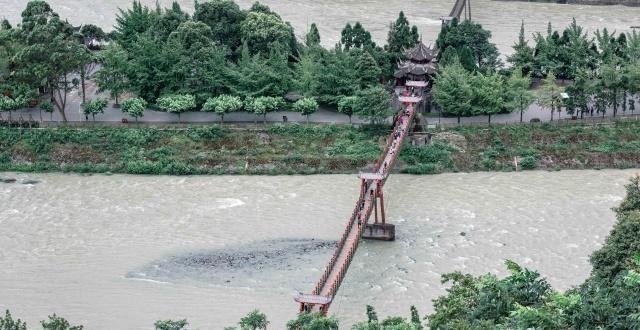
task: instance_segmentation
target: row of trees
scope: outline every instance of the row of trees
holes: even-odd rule
[[[170,8],[150,8],[135,0],[127,10],[121,9],[116,20],[115,30],[107,34],[94,25],[85,25],[79,32],[59,17],[45,1],[33,0],[28,3],[19,26],[13,27],[5,20],[0,29],[0,86],[6,97],[16,101],[20,97],[29,100],[36,98],[37,90],[50,92],[50,101],[66,120],[67,95],[73,88],[80,88],[86,104],[85,82],[94,78],[100,92],[109,92],[117,107],[124,94],[129,93],[160,109],[178,109],[159,105],[159,100],[176,99],[182,94],[195,97],[195,109],[201,110],[209,99],[224,95],[241,97],[244,103],[260,97],[282,97],[290,93],[337,106],[343,98],[378,92],[380,83],[391,77],[395,63],[401,56],[403,49],[413,46],[418,40],[417,28],[410,25],[403,13],[390,26],[387,46],[379,47],[371,39],[371,34],[358,22],[346,25],[341,34],[341,42],[330,50],[323,48],[317,26],[313,24],[302,42],[296,40],[292,26],[268,7],[257,2],[247,10],[241,10],[233,0],[213,0],[197,3],[192,17],[175,2]],[[25,104],[3,102],[3,109],[14,109]],[[94,114],[95,108],[90,107],[86,112]],[[95,51],[107,41],[105,49]],[[353,107],[342,107],[349,112]],[[354,103],[352,99],[341,103]]]
[[[523,114],[535,97],[534,93],[530,91],[531,77],[521,75],[521,70],[516,70],[507,78],[495,72],[483,73],[477,71],[471,72],[466,69],[455,56],[450,64],[446,65],[437,76],[433,93],[434,100],[439,106],[443,114],[458,117],[458,123],[461,117],[480,115],[487,115],[489,124],[493,115],[500,113],[519,111],[522,122]]]
[[[592,38],[574,20],[563,32],[553,31],[550,24],[546,35],[539,33],[534,34],[535,47],[530,47],[525,37],[524,22],[521,28],[519,38],[514,45],[514,54],[508,57],[508,62],[513,66],[509,69],[502,69],[495,46],[489,42],[490,33],[477,24],[467,21],[460,23],[454,20],[451,24],[443,27],[438,39],[438,47],[445,50],[439,54],[442,71],[435,80],[434,99],[445,115],[458,116],[488,115],[490,121],[493,114],[520,111],[522,122],[522,114],[535,99],[543,107],[551,111],[551,119],[564,108],[568,115],[579,116],[599,114],[604,116],[607,111],[612,111],[614,117],[621,111],[635,111],[635,97],[640,90],[640,36],[637,32],[621,33],[617,37],[606,29],[596,31]],[[543,80],[537,96],[530,91],[531,78]]]

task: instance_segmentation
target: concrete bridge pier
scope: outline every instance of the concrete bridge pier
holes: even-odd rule
[[[375,223],[373,224],[366,224],[362,237],[365,239],[377,240],[388,241],[395,241],[395,225],[386,223]]]

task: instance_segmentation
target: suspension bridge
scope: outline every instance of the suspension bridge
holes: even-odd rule
[[[422,101],[421,96],[413,96],[404,95],[397,98],[402,105],[398,113],[394,118],[393,130],[386,140],[382,155],[375,163],[373,171],[360,174],[361,183],[359,194],[352,212],[345,225],[344,230],[329,261],[311,293],[307,294],[300,293],[294,298],[299,304],[299,312],[317,312],[326,315],[336,294],[346,275],[347,271],[362,238],[385,240],[395,240],[395,229],[394,225],[386,223],[385,215],[383,187],[396,162],[405,139],[412,127],[414,121],[416,104]],[[466,20],[471,18],[471,9],[470,0],[456,0],[449,17],[441,17],[443,25],[455,18],[460,19],[463,13]],[[422,90],[428,84],[424,81],[407,81],[405,86],[420,90],[417,95],[423,95]],[[374,216],[373,223],[369,223],[372,212]]]

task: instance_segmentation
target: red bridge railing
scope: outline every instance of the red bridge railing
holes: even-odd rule
[[[375,206],[376,190],[382,188],[390,171],[396,163],[399,152],[412,124],[415,112],[411,102],[399,110],[391,135],[387,137],[382,155],[376,162],[374,168],[376,173],[380,174],[382,179],[378,180],[362,180],[360,194],[353,211],[346,224],[342,235],[338,241],[336,248],[311,294],[307,296],[299,295],[296,299],[300,304],[300,311],[318,311],[326,314],[331,303],[343,281],[358,246],[366,225]],[[325,303],[316,303],[321,300]]]

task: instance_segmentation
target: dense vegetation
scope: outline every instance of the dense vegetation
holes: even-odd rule
[[[32,129],[7,128],[0,130],[0,170],[26,171],[107,172],[141,174],[285,174],[352,173],[373,163],[379,156],[382,141],[387,132],[384,126],[355,127],[335,125],[318,126],[294,124],[272,126],[259,129],[247,129],[216,126],[181,129],[160,128],[88,128]],[[537,125],[478,127],[458,127],[433,133],[430,144],[420,146],[406,145],[401,152],[398,169],[406,173],[419,174],[465,171],[515,171],[514,158],[518,159],[519,169],[541,169],[628,168],[640,166],[640,122],[630,121],[593,126],[541,124]]]
[[[385,318],[381,322],[372,306],[366,306],[367,319],[354,325],[352,330],[404,330],[441,329],[636,329],[640,327],[640,229],[640,177],[634,177],[626,187],[627,195],[619,207],[615,208],[617,221],[602,247],[591,255],[592,273],[584,283],[564,293],[555,291],[540,273],[522,267],[512,261],[507,260],[506,265],[511,274],[503,279],[491,274],[475,276],[458,272],[443,275],[442,283],[450,283],[446,294],[433,300],[435,311],[421,320],[416,308],[412,306],[409,319],[397,316]],[[286,328],[290,330],[337,330],[339,322],[335,318],[312,314],[300,314],[297,319],[289,321]],[[269,322],[263,313],[254,310],[239,321],[238,325],[241,330],[267,329]],[[45,330],[78,330],[82,327],[70,327],[66,320],[54,316],[42,324]],[[6,316],[0,319],[0,330],[26,330],[26,325],[19,320],[13,320],[7,310]],[[186,329],[186,320],[172,321],[157,321],[154,326],[159,330],[175,330]],[[61,325],[54,327],[46,327],[54,321]],[[234,327],[228,327],[224,330],[239,329]]]
[[[247,10],[243,10],[232,0],[196,1],[193,16],[187,14],[175,1],[170,8],[150,8],[134,0],[130,8],[120,10],[114,31],[106,33],[93,24],[85,25],[78,31],[60,17],[44,0],[33,0],[28,2],[22,14],[22,23],[13,28],[5,19],[0,28],[0,111],[13,111],[42,96],[49,98],[52,105],[66,122],[67,93],[76,87],[82,91],[83,105],[89,101],[84,89],[88,80],[95,80],[100,91],[108,92],[117,106],[123,97],[138,97],[154,109],[179,114],[186,111],[215,111],[221,118],[228,112],[243,110],[262,115],[266,112],[281,110],[297,110],[309,115],[316,111],[310,100],[335,106],[345,97],[358,98],[361,91],[391,100],[390,93],[378,87],[391,77],[395,63],[402,55],[403,50],[413,46],[418,40],[417,28],[410,25],[403,13],[391,24],[387,44],[379,47],[371,39],[371,34],[358,22],[346,25],[341,34],[341,41],[330,50],[322,47],[317,25],[312,23],[303,40],[297,40],[292,27],[267,6],[257,2]],[[363,118],[386,116],[390,107],[378,108],[380,113],[363,112],[359,102],[354,102],[353,114],[361,114]],[[240,100],[239,106],[203,107],[222,98],[227,101],[234,97]],[[84,111],[93,116],[101,112],[94,107]],[[271,98],[271,107],[263,107],[264,96]],[[293,102],[301,97],[308,98],[296,107]],[[145,113],[127,112],[137,119]]]
[[[523,22],[518,40],[513,46],[515,53],[507,58],[512,67],[502,69],[495,46],[489,42],[490,32],[483,30],[478,24],[468,21],[459,23],[454,19],[452,24],[444,26],[438,38],[438,46],[442,51],[439,56],[442,69],[435,82],[434,99],[445,115],[458,116],[488,115],[490,121],[493,114],[525,110],[531,102],[537,99],[538,104],[550,111],[552,120],[555,113],[565,112],[570,115],[583,117],[587,115],[604,115],[611,111],[614,117],[620,112],[635,111],[636,97],[640,89],[640,35],[636,31],[616,35],[605,29],[597,30],[592,38],[574,21],[562,32],[554,31],[549,23],[547,34],[536,33],[533,37],[536,47],[528,46]],[[530,91],[531,78],[542,80],[542,85],[537,96]],[[557,86],[558,79],[568,86]]]

